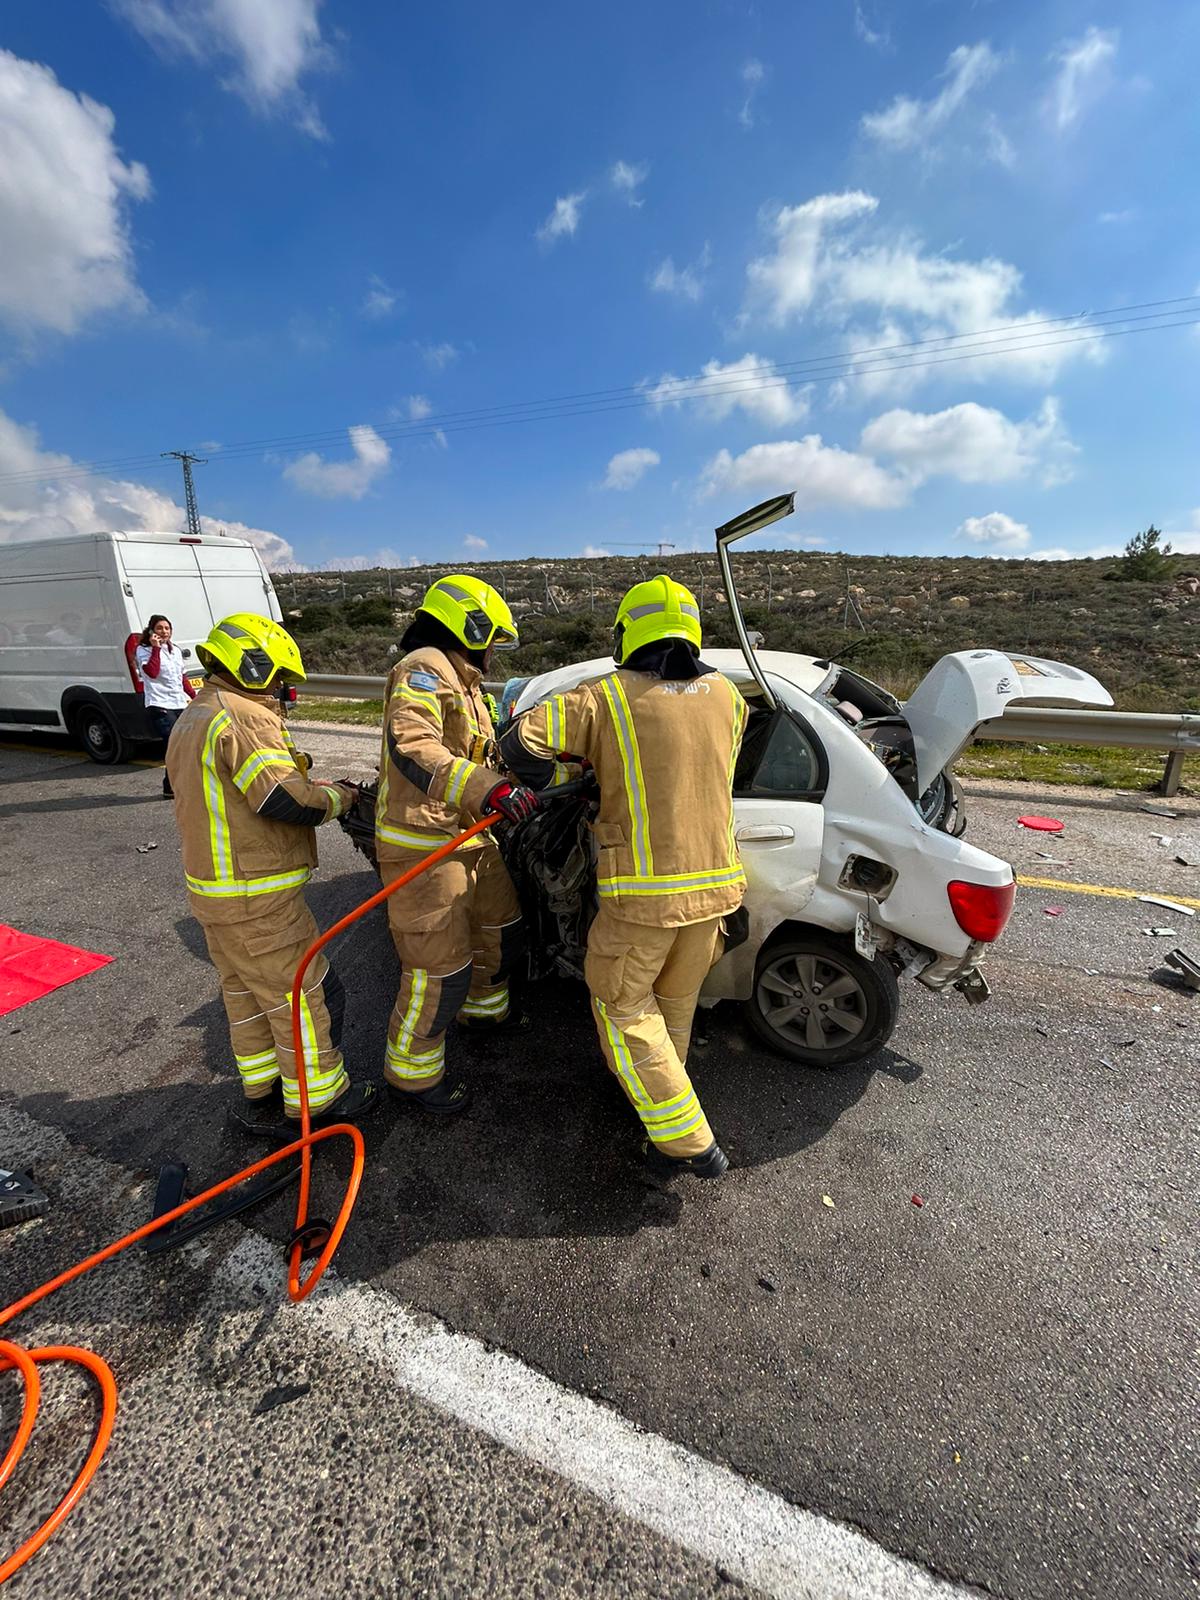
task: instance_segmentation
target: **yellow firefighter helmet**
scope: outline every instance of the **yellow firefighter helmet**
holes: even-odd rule
[[[687,587],[663,573],[631,588],[620,602],[614,624],[615,632],[614,659],[621,665],[637,650],[646,644],[671,638],[681,638],[693,644],[698,651],[702,642],[702,635],[699,608],[694,595]]]
[[[286,629],[272,619],[252,613],[237,613],[225,618],[214,626],[204,643],[197,646],[197,656],[205,667],[220,666],[240,684],[249,689],[263,689],[276,678],[284,682],[303,682],[306,676],[298,646]]]

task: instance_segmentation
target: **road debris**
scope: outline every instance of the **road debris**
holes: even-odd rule
[[[1194,909],[1164,897],[1149,895],[1138,896],[1139,901],[1176,912],[1190,917],[1194,915]]]
[[[1043,861],[1049,864],[1058,865],[1069,866],[1073,865],[1073,861],[1062,858],[1057,858],[1041,851],[1035,851],[1035,854]]]
[[[772,1293],[776,1293],[776,1285],[772,1280],[764,1276],[760,1276],[757,1281],[759,1286],[766,1291]]]
[[[924,1206],[924,1201],[922,1197],[916,1193],[911,1196],[911,1202],[913,1206],[920,1208]]]
[[[1017,818],[1018,826],[1029,830],[1057,834],[1062,833],[1065,824],[1060,820],[1048,817],[1033,815],[1026,815]]]
[[[312,1385],[308,1381],[296,1384],[280,1385],[273,1387],[264,1393],[251,1414],[255,1416],[265,1415],[273,1410],[305,1397],[310,1393]]]
[[[1044,915],[1051,917],[1057,917],[1062,915],[1064,908],[1060,906],[1045,906],[1043,910]]]
[[[1083,970],[1086,975],[1093,976],[1100,975],[1100,969],[1094,969],[1086,967]]]
[[[1191,867],[1200,866],[1200,852],[1192,851],[1188,853],[1177,853],[1175,857],[1175,862],[1182,865]]]
[[[1168,952],[1165,958],[1166,965],[1177,971],[1184,986],[1196,992],[1200,992],[1200,963],[1180,948]]]
[[[1173,841],[1173,836],[1159,833],[1153,833],[1149,836],[1158,843],[1161,848],[1168,848]]]
[[[1148,928],[1141,929],[1143,936],[1158,937],[1174,937],[1176,930],[1168,928]]]
[[[1142,804],[1139,809],[1144,813],[1160,817],[1171,819],[1177,819],[1181,813],[1170,809],[1149,804]]]
[[[700,1275],[706,1279],[711,1277],[711,1265],[706,1262],[700,1264]]]
[[[1099,1064],[1103,1067],[1111,1071],[1115,1071],[1117,1070],[1113,1062],[1103,1058],[1099,1058]]]
[[[50,1208],[50,1198],[35,1185],[29,1173],[24,1171],[0,1169],[0,1228],[6,1228],[43,1215]]]
[[[154,841],[150,841],[145,844],[136,846],[137,853],[141,854],[145,854],[158,848],[158,843]]]
[[[826,1193],[821,1196],[823,1205],[831,1209],[835,1208],[835,1203],[831,1197]]]

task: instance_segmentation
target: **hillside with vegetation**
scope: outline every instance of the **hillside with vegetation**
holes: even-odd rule
[[[984,646],[1043,655],[1087,667],[1108,687],[1122,710],[1200,711],[1200,564],[1195,557],[1162,555],[1152,547],[1150,560],[1131,567],[1131,558],[1045,562],[989,558],[857,556],[784,550],[735,552],[734,567],[748,625],[763,633],[768,647],[844,659],[851,647],[857,668],[903,696],[942,653]],[[383,675],[395,659],[400,634],[429,582],[445,571],[473,570],[504,592],[520,628],[522,646],[496,664],[507,675],[522,675],[608,652],[615,604],[630,584],[663,570],[692,587],[701,603],[707,639],[715,646],[735,643],[714,555],[685,554],[662,557],[561,558],[279,575],[274,579],[282,605],[313,672]]]

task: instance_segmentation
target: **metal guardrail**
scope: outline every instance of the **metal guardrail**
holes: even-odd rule
[[[1161,788],[1164,795],[1175,795],[1181,782],[1183,761],[1189,755],[1200,756],[1200,714],[1170,714],[1010,706],[1003,716],[981,724],[975,739],[1014,742],[1071,744],[1167,752],[1167,761]],[[359,677],[310,674],[300,689],[303,693],[350,699],[382,699],[386,683],[385,677]],[[498,683],[487,685],[495,693],[502,686]]]

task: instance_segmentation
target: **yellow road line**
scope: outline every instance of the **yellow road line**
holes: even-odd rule
[[[1018,874],[1016,880],[1020,886],[1060,892],[1086,894],[1111,898],[1137,900],[1154,891],[1139,891],[1123,888],[1034,877]],[[1157,897],[1171,900],[1181,905],[1200,910],[1200,899],[1173,894],[1157,895]]]

